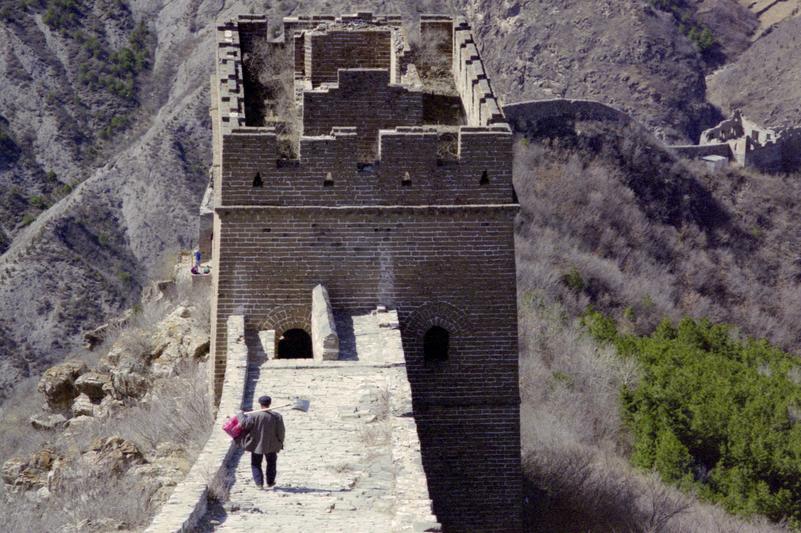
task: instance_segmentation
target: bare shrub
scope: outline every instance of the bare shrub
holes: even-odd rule
[[[193,284],[191,279],[178,279],[177,286],[177,300],[183,305],[192,308],[192,319],[196,327],[203,330],[209,330],[211,322],[211,294],[209,285]]]
[[[73,469],[59,482],[59,489],[40,499],[30,498],[20,494],[5,494],[6,505],[0,506],[0,521],[3,525],[3,531],[10,533],[26,533],[32,531],[63,531],[67,532],[116,530],[120,527],[127,529],[135,529],[143,527],[148,523],[154,511],[151,504],[152,497],[159,487],[149,480],[128,474],[120,476],[106,469],[92,467],[76,461]]]
[[[193,451],[199,450],[207,440],[212,422],[212,409],[208,386],[208,374],[205,364],[196,364],[188,360],[184,365],[178,367],[178,375],[167,379],[157,380],[146,398],[146,402],[126,410],[123,416],[108,423],[103,430],[109,434],[115,433],[134,442],[145,450],[154,450],[160,442],[171,441]]]
[[[631,132],[625,134],[578,121],[559,125],[566,130],[517,144],[515,162],[515,188],[522,206],[516,234],[518,269],[522,437],[525,475],[536,491],[527,513],[535,530],[558,531],[569,528],[585,531],[687,532],[708,531],[783,531],[760,517],[749,520],[731,516],[718,507],[707,505],[669,486],[650,473],[635,471],[624,458],[631,452],[631,437],[620,419],[619,395],[622,386],[635,387],[639,378],[638,366],[589,339],[576,319],[590,304],[615,318],[633,333],[650,333],[662,318],[674,319],[687,315],[737,323],[744,335],[756,335],[798,350],[801,346],[799,312],[801,302],[797,266],[787,259],[786,250],[799,248],[801,236],[787,224],[788,213],[801,216],[799,180],[730,169],[727,178],[706,176],[704,168],[674,162]],[[700,199],[710,205],[705,214],[691,204]],[[801,371],[791,370],[791,377],[800,380]]]
[[[579,324],[566,317],[564,309],[557,305],[539,306],[524,294],[520,306],[520,332],[523,355],[520,362],[521,394],[525,408],[522,414],[525,427],[538,434],[547,426],[551,430],[567,435],[572,441],[620,450],[627,446],[618,413],[620,388],[624,385],[632,386],[637,382],[638,370],[634,361],[620,359],[610,348],[598,346],[581,328]],[[526,434],[523,451],[538,441],[537,436]]]
[[[162,300],[135,307],[134,312],[128,320],[123,322],[117,322],[110,324],[105,336],[102,350],[107,351],[113,346],[137,357],[146,358],[151,354],[155,347],[153,333],[157,325],[164,319],[171,307],[170,301]]]
[[[42,448],[52,435],[48,432],[36,431],[32,429],[29,419],[32,415],[40,411],[44,400],[37,390],[38,377],[30,377],[17,384],[11,395],[5,400],[0,409],[0,465],[13,456],[24,457]]]
[[[693,498],[665,484],[654,474],[637,472],[616,454],[570,440],[569,434],[551,431],[544,434],[539,433],[536,441],[530,444],[528,453],[524,457],[524,468],[526,477],[543,492],[528,504],[535,508],[526,514],[537,516],[536,530],[550,531],[562,530],[560,524],[568,523],[576,530],[601,533],[611,531],[646,533],[679,533],[739,531],[745,533],[785,531],[781,526],[769,524],[765,519],[746,520],[729,515],[719,507],[700,503]]]
[[[295,91],[294,68],[294,58],[290,56],[290,50],[277,43],[271,43],[265,39],[258,39],[253,42],[243,58],[250,97],[250,106],[257,118],[258,126],[275,126],[277,130],[280,154],[288,158],[296,158],[302,127],[302,120],[297,109]]]
[[[95,468],[87,468],[64,480],[54,498],[55,502],[69,518],[67,524],[79,531],[95,522],[96,526],[111,520],[118,521],[129,527],[146,524],[151,515],[150,500],[158,487],[131,475],[117,476],[105,469]]]
[[[517,144],[515,158],[515,187],[523,209],[517,236],[521,288],[541,289],[575,316],[589,304],[620,319],[625,311],[634,333],[649,333],[662,318],[676,319],[683,315],[739,324],[745,334],[763,337],[789,351],[801,349],[801,282],[796,261],[788,260],[788,250],[801,249],[801,236],[789,221],[801,218],[801,180],[796,176],[769,176],[748,170],[729,169],[722,175],[709,176],[703,166],[676,162],[642,132],[578,121],[561,125],[566,130]],[[586,283],[578,294],[563,284],[542,277],[574,267]]]

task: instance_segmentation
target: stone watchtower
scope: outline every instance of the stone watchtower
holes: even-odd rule
[[[447,531],[520,531],[521,492],[516,287],[513,220],[518,208],[512,186],[512,134],[496,101],[468,24],[441,16],[423,16],[413,35],[406,35],[400,17],[362,13],[339,17],[318,16],[285,18],[283,40],[268,41],[265,17],[246,15],[217,26],[217,67],[211,83],[214,147],[213,183],[200,247],[211,252],[213,277],[212,344],[217,392],[226,366],[226,317],[234,313],[245,316],[246,337],[268,329],[275,332],[277,357],[308,356],[313,288],[325,286],[333,313],[368,312],[380,305],[397,310],[427,481],[437,517]]]

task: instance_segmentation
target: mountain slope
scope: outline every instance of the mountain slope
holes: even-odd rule
[[[801,124],[801,63],[797,58],[797,52],[801,44],[801,16],[780,23],[759,39],[733,63],[711,75],[709,79],[709,100],[728,114],[735,109],[741,109],[747,117],[769,127]]]
[[[625,322],[635,331],[649,332],[664,318],[676,319],[685,315],[736,324],[744,334],[768,340],[796,353],[801,353],[801,323],[798,312],[801,302],[801,233],[793,226],[801,214],[801,183],[797,176],[773,176],[732,168],[711,175],[702,164],[678,161],[645,131],[631,126],[580,120],[565,120],[558,131],[547,125],[526,132],[527,143],[521,143],[516,161],[515,185],[522,209],[518,230],[519,291],[546,289],[550,300],[561,301],[574,316],[583,312],[588,304]]]
[[[199,45],[210,35],[210,29],[197,36],[186,24],[165,24],[157,22],[155,28],[160,46],[154,61],[153,80],[170,81],[163,87],[164,105],[150,117],[142,116],[137,126],[139,134],[127,142],[122,137],[116,155],[43,213],[28,226],[17,230],[8,250],[0,258],[0,390],[23,374],[36,372],[74,347],[77,333],[94,326],[131,303],[163,252],[189,247],[196,232],[196,209],[206,184],[209,155],[207,76],[211,63],[211,48]],[[63,152],[34,145],[30,155],[34,172],[27,175],[20,165],[11,166],[12,177],[30,189],[38,190],[37,173],[47,159],[59,176],[78,176],[86,160],[71,159],[70,145],[64,141]],[[168,3],[164,8],[145,6],[138,12],[134,7],[132,17],[158,21],[191,19],[198,13],[212,19],[219,6],[177,5]],[[39,104],[43,123],[54,120],[52,108],[37,100],[42,91],[20,92],[30,110]],[[46,88],[61,83],[60,77],[51,79],[32,71],[31,78]],[[54,126],[51,138],[40,142],[57,145],[64,131]],[[13,53],[24,56],[26,44],[19,42]],[[39,54],[58,51],[44,46]],[[18,136],[24,127],[11,130]],[[8,125],[18,125],[19,117]]]
[[[506,104],[529,99],[568,98],[596,99],[629,113],[660,137],[671,141],[684,142],[695,140],[704,126],[714,120],[715,112],[706,102],[702,59],[693,45],[678,29],[671,15],[653,8],[639,0],[604,0],[597,2],[578,0],[548,0],[533,2],[480,0],[476,2],[460,2],[474,26],[484,59],[495,87]]]

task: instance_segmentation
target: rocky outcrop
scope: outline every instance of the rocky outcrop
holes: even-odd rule
[[[95,406],[86,394],[81,394],[72,402],[71,411],[74,417],[83,416],[94,416]]]
[[[148,377],[126,368],[122,368],[117,370],[112,371],[111,381],[104,390],[116,399],[132,398],[137,399],[142,398],[149,388],[150,382]]]
[[[76,380],[84,373],[88,370],[87,366],[84,362],[78,361],[68,361],[52,367],[45,372],[40,380],[37,388],[44,396],[48,406],[54,410],[63,410],[69,407],[72,400],[78,396],[79,392],[75,385]]]
[[[153,348],[148,355],[151,362],[153,375],[164,377],[173,374],[177,363],[184,359],[193,359],[203,357],[209,353],[210,339],[208,333],[198,328],[192,318],[192,309],[185,306],[179,306],[166,317],[153,337]]]
[[[111,380],[109,375],[94,371],[90,371],[77,378],[74,384],[75,389],[81,394],[87,395],[89,399],[99,401],[105,396],[106,392],[104,389]]]
[[[31,425],[36,429],[41,430],[51,430],[63,428],[67,425],[68,419],[62,414],[37,413],[30,418]]]
[[[202,306],[209,294],[182,282],[173,297],[185,298],[188,302],[178,306],[165,296],[142,307],[141,312],[127,316],[111,346],[99,346],[96,350],[107,349],[93,368],[80,361],[69,361],[47,369],[38,388],[45,400],[41,413],[34,413],[30,420],[35,429],[47,432],[48,445],[30,457],[22,453],[6,461],[0,470],[6,500],[1,505],[25,505],[35,507],[37,514],[62,509],[65,501],[74,502],[74,494],[86,494],[92,506],[80,504],[67,523],[33,520],[30,531],[83,531],[140,530],[148,518],[148,510],[165,502],[191,466],[195,448],[205,436],[212,406],[206,406],[205,357],[208,353],[208,311]],[[195,402],[187,413],[177,409],[190,401]],[[104,502],[110,502],[110,511],[103,510]],[[107,488],[111,493],[107,498],[102,494]],[[10,531],[21,531],[15,523]]]
[[[175,297],[177,293],[176,282],[171,279],[169,280],[158,280],[151,283],[145,287],[142,293],[142,303],[146,305],[147,304],[157,303],[162,301],[171,299]]]
[[[82,361],[69,361],[56,365],[45,371],[37,387],[46,400],[46,411],[33,414],[30,419],[32,426],[39,430],[57,430],[68,426],[73,433],[90,424],[93,418],[105,418],[128,403],[140,400],[147,396],[155,380],[174,375],[186,361],[195,362],[209,353],[209,338],[205,316],[197,317],[198,309],[190,305],[178,305],[149,331],[133,325],[127,326],[105,355],[101,357],[93,370]],[[169,293],[171,284],[165,282],[155,286],[162,286],[162,299]],[[119,324],[127,323],[131,318],[130,313],[112,322]]]
[[[90,444],[89,451],[83,455],[83,460],[92,466],[97,467],[119,474],[123,473],[133,466],[143,464],[146,462],[143,454],[135,444],[118,436],[113,436],[105,439],[97,438]]]
[[[128,309],[119,317],[117,317],[89,331],[84,332],[83,336],[84,346],[87,350],[92,350],[106,339],[110,330],[117,328],[121,328],[125,326],[133,313],[133,309]]]
[[[11,459],[2,464],[2,481],[15,491],[40,489],[48,486],[49,481],[59,458],[52,449],[47,448],[34,453],[27,460],[17,459]]]

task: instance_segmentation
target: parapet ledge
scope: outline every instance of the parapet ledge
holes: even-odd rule
[[[219,118],[223,131],[228,130],[233,127],[243,126],[245,122],[244,105],[244,92],[242,80],[242,62],[240,44],[239,27],[237,21],[230,20],[217,26],[217,46],[216,79],[219,84]]]
[[[303,89],[303,94],[319,94],[337,90],[348,90],[352,88],[357,88],[366,84],[386,85],[390,86],[401,87],[401,86],[410,91],[416,91],[405,84],[393,83],[390,82],[390,71],[385,68],[348,68],[346,69],[338,69],[337,74],[337,82],[324,82],[315,87],[307,87]]]
[[[442,126],[438,125],[404,126],[378,130],[378,154],[374,163],[380,163],[388,157],[391,161],[408,159],[410,154],[416,154],[415,159],[419,161],[430,159],[431,164],[438,164],[442,158],[438,155],[439,143],[452,143],[452,157],[446,159],[457,163],[464,154],[484,153],[497,149],[497,142],[511,139],[512,131],[507,122],[480,126]],[[239,150],[242,140],[258,148],[261,153],[267,155],[271,153],[279,166],[300,165],[311,159],[319,161],[323,158],[331,159],[332,167],[343,162],[342,158],[352,157],[358,130],[354,127],[335,127],[326,135],[302,135],[299,140],[298,159],[284,158],[278,152],[278,134],[275,127],[233,127],[223,135],[223,147],[228,146],[229,139],[234,150]]]
[[[453,44],[453,77],[458,92],[462,99],[469,125],[487,126],[487,125],[506,122],[505,116],[498,102],[476,45],[470,25],[463,18],[454,23]]]
[[[449,15],[445,14],[420,14],[420,22],[453,22],[453,17]]]
[[[304,30],[313,29],[317,26],[335,24],[351,26],[355,25],[364,26],[374,25],[375,26],[383,26],[400,27],[403,23],[403,16],[396,14],[376,15],[369,11],[364,11],[351,14],[344,14],[339,16],[329,15],[304,15],[284,17],[283,21],[285,29],[288,28],[296,29],[300,31]]]
[[[238,448],[221,428],[228,416],[249,407],[246,395],[248,353],[245,338],[244,315],[230,315],[227,321],[227,353],[224,380],[216,417],[211,434],[187,475],[175,488],[173,492],[146,529],[144,533],[178,533],[197,531],[198,526],[207,509],[209,485],[225,484],[230,476],[229,469],[235,467]]]

